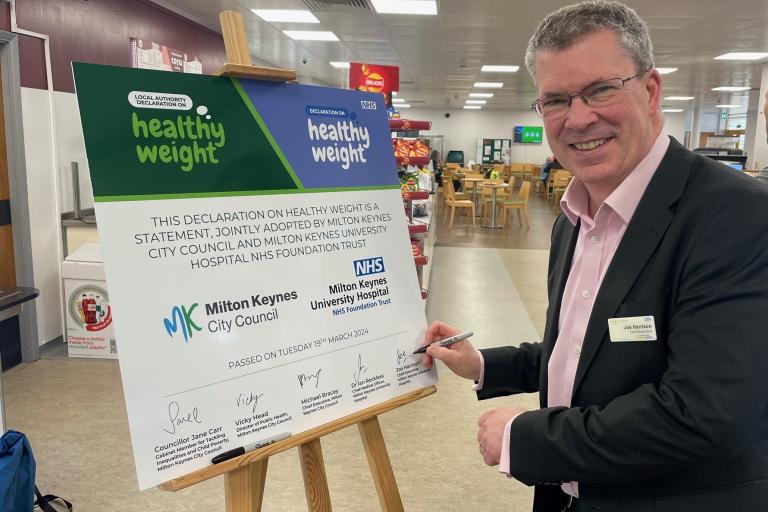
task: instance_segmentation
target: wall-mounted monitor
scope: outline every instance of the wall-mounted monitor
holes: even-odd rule
[[[514,143],[530,143],[539,144],[543,142],[543,127],[539,126],[515,126],[514,131]]]

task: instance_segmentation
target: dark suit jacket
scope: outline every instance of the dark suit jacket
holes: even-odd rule
[[[674,140],[643,196],[601,284],[588,325],[576,375],[571,408],[547,408],[548,361],[557,337],[562,294],[569,272],[578,228],[561,215],[553,227],[548,280],[549,304],[543,342],[483,350],[486,372],[480,399],[539,390],[542,409],[521,414],[512,424],[510,455],[512,476],[536,486],[534,511],[559,512],[565,496],[559,488],[561,481],[578,481],[583,510],[618,511],[710,512],[768,510],[768,189],[710,159],[688,151]],[[658,340],[638,342],[611,342],[608,333],[608,318],[654,315]]]

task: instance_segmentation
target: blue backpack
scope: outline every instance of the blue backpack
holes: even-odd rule
[[[35,499],[35,481],[36,463],[29,443],[24,434],[9,429],[0,439],[0,511],[5,512],[28,512],[32,510]]]

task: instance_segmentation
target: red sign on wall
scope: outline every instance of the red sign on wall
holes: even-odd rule
[[[378,93],[383,93],[387,105],[391,105],[391,91],[399,91],[399,67],[391,66],[357,63],[350,63],[349,80],[349,89]]]

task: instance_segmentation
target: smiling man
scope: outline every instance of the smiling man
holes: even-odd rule
[[[768,501],[768,238],[768,192],[755,181],[688,150],[663,133],[663,118],[659,108],[663,80],[654,67],[652,46],[646,24],[627,5],[596,0],[564,7],[544,18],[529,43],[526,62],[540,95],[532,106],[543,119],[550,145],[559,162],[575,176],[561,201],[563,212],[553,227],[549,264],[547,324],[542,342],[477,351],[467,340],[447,347],[429,346],[423,363],[430,367],[437,358],[458,375],[474,381],[480,399],[525,392],[539,392],[541,409],[497,408],[480,416],[478,442],[485,463],[535,487],[535,512],[588,511],[720,512],[724,510],[764,510]],[[436,321],[427,331],[425,344],[460,332],[455,328]]]

